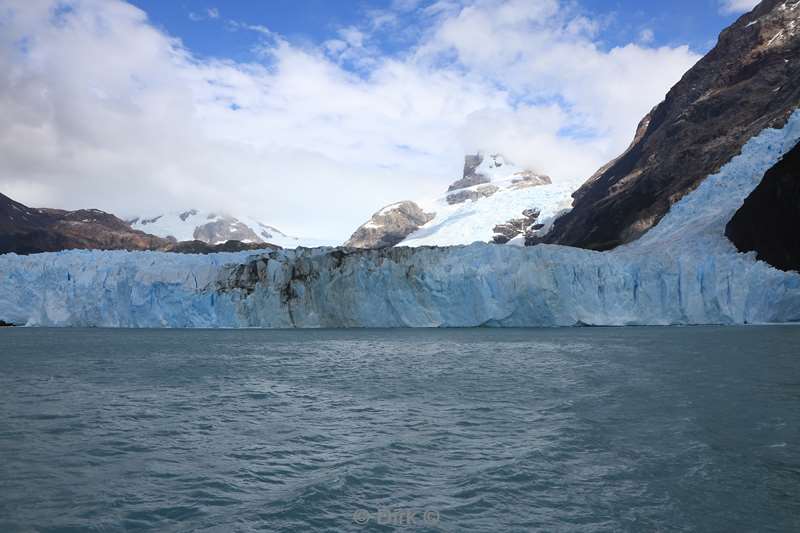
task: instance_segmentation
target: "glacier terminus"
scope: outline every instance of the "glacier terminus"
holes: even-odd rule
[[[502,327],[783,323],[800,321],[800,273],[781,271],[738,251],[724,235],[726,224],[769,169],[800,141],[800,111],[795,111],[783,129],[766,129],[750,140],[734,158],[677,203],[657,225],[638,240],[605,253],[557,245],[503,246],[481,243],[446,248],[428,247],[363,250],[321,248],[199,255],[184,255],[159,252],[69,251],[21,256],[10,254],[0,256],[0,319],[11,323],[34,326],[163,327]]]

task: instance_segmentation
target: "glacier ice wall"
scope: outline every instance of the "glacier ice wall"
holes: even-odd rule
[[[740,254],[724,236],[724,226],[771,166],[800,140],[800,112],[796,112],[782,130],[767,129],[744,145],[742,152],[674,206],[661,222],[638,241],[606,253],[549,245],[526,248],[480,244],[450,248],[399,248],[365,251],[310,249],[275,251],[259,255],[237,254],[187,256],[149,252],[94,252],[76,251],[26,256],[0,255],[0,320],[31,325],[223,327],[537,326],[664,324],[732,324],[800,321],[800,274],[779,271],[747,254]]]
[[[236,326],[234,307],[225,296],[208,290],[225,264],[244,261],[253,252],[192,255],[156,252],[95,251],[75,250],[71,251],[20,256],[13,254],[0,255],[0,320],[16,324],[51,326],[148,327],[201,327]]]

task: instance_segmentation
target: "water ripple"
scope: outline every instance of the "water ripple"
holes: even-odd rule
[[[800,358],[800,328],[731,328],[414,331],[210,331],[0,330],[0,531],[210,531],[391,531],[398,528],[377,523],[380,510],[435,511],[436,523],[417,523],[419,531],[787,531],[800,529]],[[353,520],[357,511],[373,513],[366,527]]]

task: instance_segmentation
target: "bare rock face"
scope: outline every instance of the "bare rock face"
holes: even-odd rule
[[[424,212],[416,203],[409,201],[403,201],[386,207],[375,213],[369,221],[358,228],[344,245],[347,247],[373,249],[392,247],[399,243],[409,235],[434,218],[436,214]]]
[[[528,170],[518,172],[512,180],[512,185],[508,188],[515,190],[524,189],[537,186],[553,184],[550,177],[546,175],[540,175]]]
[[[279,246],[261,242],[249,242],[247,243],[235,240],[229,240],[223,243],[214,245],[200,240],[195,240],[191,241],[183,241],[170,246],[165,251],[188,254],[206,254],[226,252],[233,252],[263,250],[274,250],[281,249]]]
[[[208,243],[223,243],[229,241],[237,241],[244,242],[261,243],[266,242],[247,225],[230,216],[218,216],[213,214],[208,217],[214,220],[197,227],[194,231],[193,239]]]
[[[512,219],[493,228],[494,233],[493,242],[497,244],[505,244],[519,235],[524,235],[526,240],[532,236],[534,232],[542,228],[542,224],[536,224],[541,213],[540,210],[534,208],[524,210],[521,218]]]
[[[766,173],[758,187],[750,195],[728,224],[726,228],[726,235],[741,252],[756,251],[758,258],[784,271],[793,270],[800,272],[800,194],[800,144],[798,144],[778,163]]]
[[[473,201],[492,196],[494,194],[499,191],[499,187],[489,184],[481,185],[476,188],[462,189],[447,195],[446,200],[449,205],[454,205],[466,202],[467,201]]]
[[[634,142],[624,154],[601,169],[574,194],[573,210],[557,220],[543,242],[606,250],[636,239],[656,224],[676,202],[738,154],[744,143],[767,127],[781,128],[800,103],[800,0],[763,0],[754,10],[723,31],[715,48],[696,64],[668,93],[665,100],[650,112],[640,124]]]
[[[470,187],[477,185],[488,183],[490,178],[476,171],[483,161],[484,158],[482,154],[466,155],[463,173],[463,177],[449,186],[448,192]]]

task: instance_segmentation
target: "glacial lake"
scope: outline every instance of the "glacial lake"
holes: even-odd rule
[[[779,327],[607,328],[512,330],[340,330],[336,331],[25,329],[0,329],[0,532],[145,531],[490,531],[800,531],[800,326]]]

